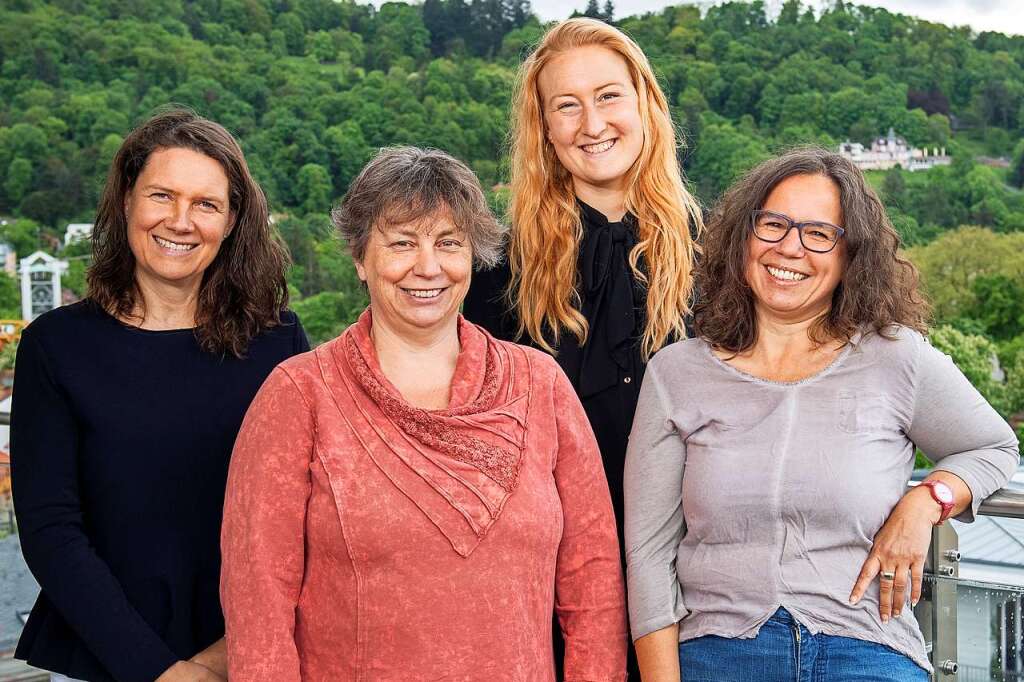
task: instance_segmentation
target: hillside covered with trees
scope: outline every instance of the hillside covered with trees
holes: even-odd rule
[[[335,335],[365,303],[351,264],[329,230],[328,211],[363,164],[381,146],[405,143],[442,148],[470,163],[501,209],[508,99],[517,64],[544,30],[527,0],[430,0],[374,6],[328,0],[7,0],[0,11],[0,215],[9,219],[0,236],[23,256],[41,246],[53,252],[66,222],[90,222],[110,158],[131,126],[167,102],[183,103],[224,124],[241,139],[254,173],[269,195],[278,228],[292,251],[294,303],[315,341]],[[584,12],[615,22],[643,46],[660,76],[687,145],[679,152],[695,191],[707,206],[745,169],[784,146],[801,143],[835,144],[848,139],[867,143],[892,127],[913,146],[944,147],[954,155],[953,165],[913,174],[898,170],[872,176],[923,273],[949,344],[980,356],[998,350],[1011,382],[998,385],[1004,414],[1024,409],[1017,376],[1024,373],[1024,146],[1024,37],[952,28],[838,0],[822,13],[790,0],[772,17],[761,2],[730,2],[705,11],[684,4],[643,16],[615,17],[614,4],[590,2]],[[81,294],[87,258],[74,259],[68,284]],[[0,310],[16,305],[17,289],[0,282]],[[87,255],[88,245],[74,245],[65,256]]]

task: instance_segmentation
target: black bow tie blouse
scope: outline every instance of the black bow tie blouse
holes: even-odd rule
[[[622,536],[623,505],[622,486],[625,451],[645,367],[639,345],[644,326],[646,296],[644,287],[636,279],[628,262],[629,254],[638,241],[634,218],[628,213],[621,222],[611,222],[596,209],[578,201],[583,228],[583,236],[578,254],[579,291],[581,298],[581,311],[590,326],[587,341],[581,346],[574,335],[563,334],[555,358],[572,383],[584,407],[599,444],[612,497],[620,541]],[[503,297],[511,275],[507,263],[490,270],[475,273],[462,310],[466,318],[482,326],[499,338],[534,345],[528,338],[516,338],[517,318],[507,307]]]

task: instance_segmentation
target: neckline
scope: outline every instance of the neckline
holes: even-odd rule
[[[98,304],[93,304],[100,314],[112,323],[125,330],[136,332],[141,334],[158,336],[163,335],[176,335],[185,333],[194,334],[197,327],[190,327],[160,330],[147,329],[127,323],[118,318]]]
[[[845,346],[842,350],[830,363],[820,370],[801,379],[790,381],[773,380],[757,376],[732,365],[717,356],[712,347],[706,340],[700,339],[705,351],[715,364],[724,370],[746,381],[769,386],[786,387],[799,386],[815,382],[829,375],[842,364],[858,344],[861,334],[856,334]]]
[[[628,211],[625,212],[620,220],[616,221],[609,220],[606,215],[599,210],[588,204],[576,195],[576,201],[579,206],[584,218],[592,224],[601,225],[616,225],[621,224],[632,225],[632,214]]]

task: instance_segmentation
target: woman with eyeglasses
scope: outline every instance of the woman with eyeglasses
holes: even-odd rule
[[[981,500],[1005,484],[1018,464],[1018,443],[1011,429],[950,361],[924,338],[929,309],[918,293],[918,273],[898,252],[899,240],[878,198],[853,163],[823,149],[799,149],[759,165],[726,194],[712,217],[697,274],[701,298],[695,309],[696,338],[664,348],[648,366],[629,443],[625,472],[625,528],[631,625],[644,681],[716,681],[927,681],[930,667],[920,629],[909,607],[920,598],[923,566],[932,527],[952,516],[971,522]],[[921,484],[907,491],[917,446],[938,464]]]

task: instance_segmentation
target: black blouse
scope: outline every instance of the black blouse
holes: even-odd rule
[[[295,314],[283,313],[283,323],[252,340],[245,360],[203,352],[191,330],[149,331],[125,326],[94,304],[83,302],[47,312],[24,330],[17,354],[11,432],[13,492],[24,557],[42,589],[19,641],[16,656],[36,666],[86,681],[151,682],[176,661],[190,658],[225,634],[219,599],[219,534],[228,466],[233,443],[248,405],[270,371],[281,361],[309,347]]]
[[[603,214],[578,200],[583,229],[578,259],[579,290],[582,304],[581,311],[590,326],[587,341],[582,346],[572,334],[563,334],[556,357],[580,397],[600,447],[621,538],[623,513],[622,482],[626,447],[645,367],[638,344],[644,327],[646,292],[634,276],[627,258],[638,240],[633,217],[627,214],[621,222],[609,222]],[[531,340],[515,338],[517,319],[502,300],[510,275],[507,263],[493,269],[474,274],[463,311],[466,318],[482,326],[499,338],[526,343]]]

